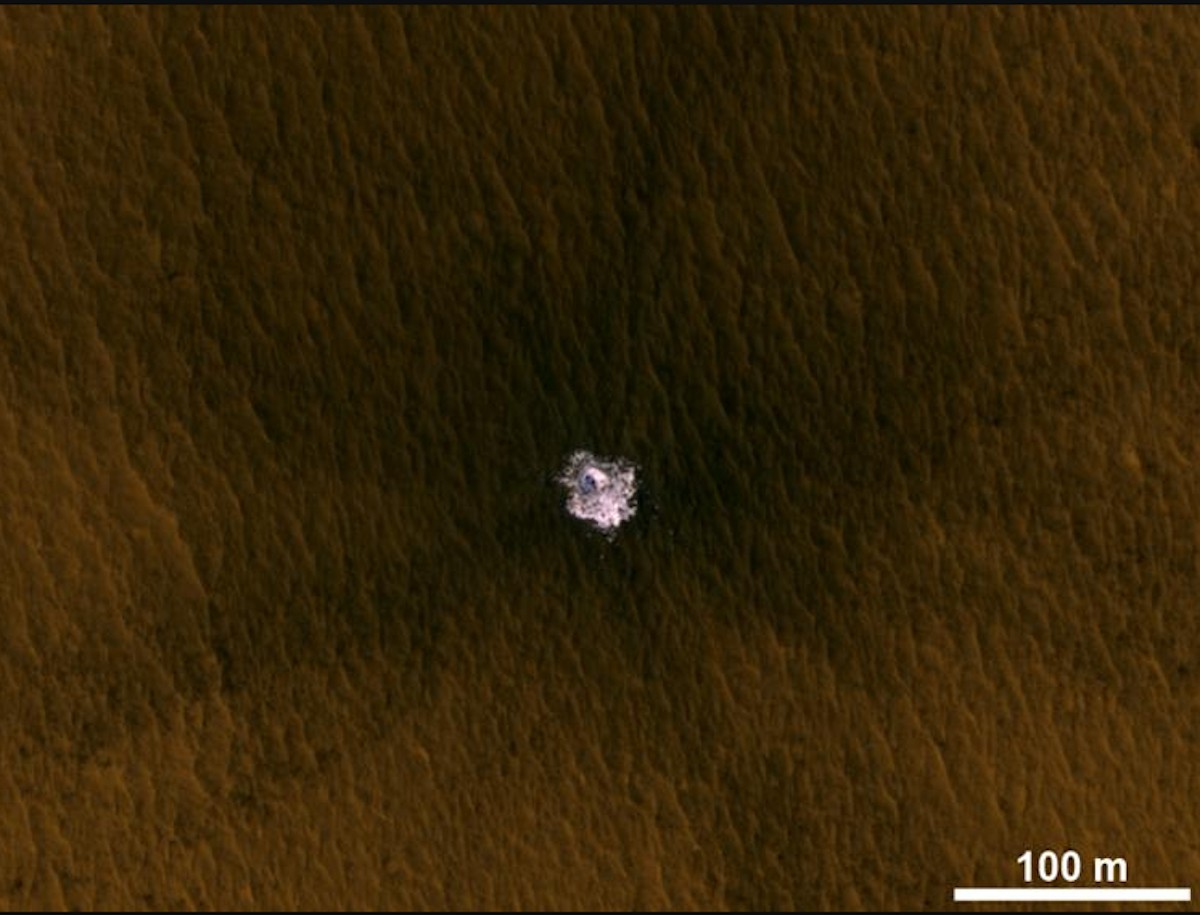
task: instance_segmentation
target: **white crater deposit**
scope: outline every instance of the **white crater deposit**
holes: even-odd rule
[[[566,507],[568,513],[610,536],[614,535],[617,528],[636,513],[637,469],[633,463],[620,458],[614,459],[599,457],[586,451],[576,451],[567,461],[556,481],[567,490]]]

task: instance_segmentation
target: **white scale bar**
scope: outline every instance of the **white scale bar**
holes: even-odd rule
[[[954,889],[954,902],[961,902],[1191,902],[1191,889],[1187,887],[1125,888],[1050,888],[959,887]]]

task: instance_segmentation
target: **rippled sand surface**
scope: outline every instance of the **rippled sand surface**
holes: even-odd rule
[[[1200,873],[1200,575],[1200,252],[1200,21],[1191,11],[1112,9],[458,9],[114,9],[0,10],[0,908],[945,908],[953,885],[1016,885],[1025,848],[1127,857],[1133,885],[1190,885]],[[566,516],[554,474],[576,448],[626,456],[639,467],[639,512],[611,542]]]

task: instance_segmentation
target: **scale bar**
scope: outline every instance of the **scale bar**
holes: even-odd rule
[[[1191,891],[1189,887],[1122,888],[1058,888],[956,887],[954,891],[954,902],[1191,902]]]

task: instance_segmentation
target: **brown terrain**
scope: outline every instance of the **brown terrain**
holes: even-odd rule
[[[1128,859],[1130,886],[1191,886],[1200,859],[1200,12],[1160,8],[610,9],[138,8],[4,8],[0,20],[0,908],[946,909],[954,886],[1021,885],[1017,855],[1047,848]],[[611,544],[565,516],[552,475],[577,446],[629,457],[643,470],[642,510]]]

